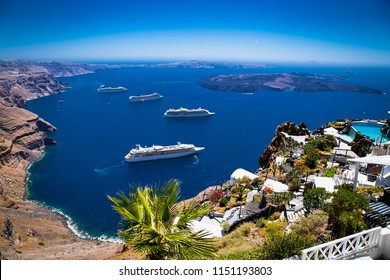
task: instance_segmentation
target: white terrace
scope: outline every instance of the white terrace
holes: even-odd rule
[[[363,259],[390,259],[390,225],[386,228],[378,227],[364,231],[320,245],[303,250],[301,258],[303,260],[340,260]]]

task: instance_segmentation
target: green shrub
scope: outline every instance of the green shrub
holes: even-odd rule
[[[219,206],[221,207],[225,207],[229,201],[229,198],[225,196],[225,197],[220,198],[219,201]]]
[[[247,251],[251,249],[252,245],[247,242],[249,236],[251,232],[251,228],[255,227],[255,224],[247,222],[242,224],[233,231],[225,235],[219,239],[218,248],[218,254],[226,254],[235,253],[243,251]]]
[[[223,231],[227,232],[228,231],[230,226],[229,222],[225,221],[224,220],[221,224],[221,227]]]
[[[337,172],[337,168],[335,167],[330,167],[325,169],[324,177],[328,177],[333,178]]]
[[[273,220],[278,220],[279,219],[281,215],[280,212],[275,212],[271,215],[270,219]]]
[[[292,232],[293,232],[300,235],[312,235],[314,239],[315,238],[320,235],[323,234],[328,226],[328,219],[329,217],[327,213],[321,210],[317,210],[313,214],[309,214],[307,217],[301,217],[298,222],[291,224],[291,228]]]
[[[375,195],[383,195],[384,191],[384,187],[382,186],[358,186],[356,189],[356,193],[358,194]]]
[[[245,250],[236,252],[220,254],[219,253],[217,259],[220,260],[258,260],[259,258],[260,252],[259,254],[260,248],[260,246],[256,245],[249,250]]]
[[[260,203],[261,201],[260,195],[257,194],[253,196],[253,202]]]
[[[257,225],[260,229],[261,228],[265,227],[268,222],[268,220],[264,218],[260,218],[255,221],[256,227]]]
[[[295,255],[300,255],[301,251],[304,249],[311,247],[315,244],[315,240],[308,235],[301,235],[292,233],[288,234],[284,233],[278,234],[272,234],[267,237],[264,243],[260,248],[258,255],[259,259],[268,260],[280,260],[291,257]]]

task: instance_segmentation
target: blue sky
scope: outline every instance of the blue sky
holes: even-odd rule
[[[197,59],[266,62],[272,61],[333,63],[350,64],[373,64],[390,65],[390,0],[262,0],[188,1],[168,0],[164,1],[118,0],[103,1],[61,0],[0,0],[0,58],[87,60],[160,60]]]

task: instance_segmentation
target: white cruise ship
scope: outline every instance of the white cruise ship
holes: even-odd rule
[[[176,145],[164,146],[154,145],[150,147],[141,147],[140,145],[136,145],[136,148],[131,149],[130,152],[123,158],[127,162],[137,162],[154,160],[174,158],[187,156],[196,154],[201,151],[205,149],[204,147],[196,147],[192,144],[182,144],[178,142]]]
[[[140,102],[144,101],[157,100],[162,98],[163,96],[157,93],[153,93],[145,95],[140,95],[130,96],[129,99],[130,102]]]
[[[127,88],[121,86],[117,87],[106,87],[103,85],[101,86],[97,89],[98,92],[103,93],[116,92],[120,92],[127,91]]]
[[[178,109],[171,109],[167,110],[164,114],[164,117],[201,117],[210,116],[216,113],[214,113],[202,108],[194,109],[180,108]]]

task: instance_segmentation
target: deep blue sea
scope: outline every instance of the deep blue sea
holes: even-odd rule
[[[276,66],[267,69],[166,69],[152,68],[105,70],[91,74],[60,79],[71,87],[63,93],[28,102],[28,108],[57,127],[57,131],[51,134],[58,144],[46,148],[45,157],[31,167],[28,185],[28,198],[58,209],[72,219],[80,232],[94,237],[105,236],[111,237],[116,235],[120,218],[112,209],[107,195],[114,196],[121,191],[128,192],[130,184],[159,185],[173,177],[182,181],[181,194],[183,199],[194,196],[206,187],[226,181],[234,170],[241,167],[254,172],[258,167],[258,159],[272,138],[276,126],[284,121],[305,122],[312,131],[325,123],[344,117],[379,119],[390,118],[390,68],[313,67],[292,67]],[[196,84],[202,77],[219,74],[240,73],[289,73],[293,71],[341,75],[346,75],[351,78],[348,82],[379,89],[389,94],[380,95],[341,91],[317,93],[275,92],[238,93],[207,90]],[[123,157],[137,144],[149,146],[155,144],[164,145],[175,144],[177,141],[207,147],[199,156],[130,164],[123,162]],[[194,119],[165,119],[162,114],[168,109],[179,107],[195,108],[202,107],[217,113],[213,117]],[[140,103],[129,103],[128,96],[146,93],[157,92],[164,96],[163,100]],[[97,88],[102,84],[109,86],[124,86],[129,90],[124,93],[97,93]]]

